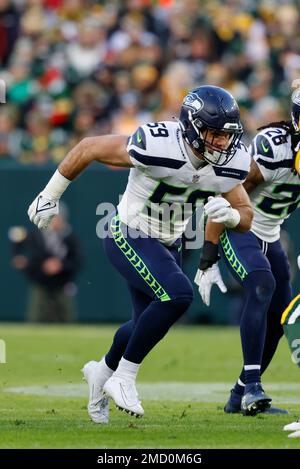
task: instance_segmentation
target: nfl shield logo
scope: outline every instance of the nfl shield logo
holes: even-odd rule
[[[200,175],[193,175],[192,182],[193,183],[198,183],[200,179]]]

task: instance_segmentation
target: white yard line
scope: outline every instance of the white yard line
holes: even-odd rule
[[[169,401],[218,402],[223,403],[227,400],[229,392],[233,383],[216,383],[212,382],[204,383],[192,383],[166,382],[148,383],[142,382],[137,385],[142,400]],[[63,397],[73,398],[86,397],[88,393],[88,389],[87,384],[65,384],[61,385],[35,386],[5,388],[1,390],[4,392],[29,395]],[[289,383],[288,382],[263,384],[266,392],[270,393],[275,403],[281,403],[300,404],[300,380],[299,383]]]

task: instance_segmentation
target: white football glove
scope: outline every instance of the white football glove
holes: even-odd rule
[[[46,229],[49,225],[53,217],[59,213],[59,200],[52,198],[45,192],[41,192],[30,205],[27,213],[31,221],[40,229]]]
[[[218,286],[222,293],[226,293],[227,289],[222,279],[220,271],[217,263],[204,271],[199,269],[197,271],[194,281],[199,287],[199,292],[203,302],[208,306],[210,305],[210,295],[212,286],[215,284]]]
[[[239,224],[240,220],[240,215],[238,210],[231,207],[230,203],[224,198],[219,196],[215,197],[210,196],[207,203],[204,205],[204,209],[205,213],[208,217],[210,219],[214,222],[218,223],[222,223],[228,228],[235,228]]]

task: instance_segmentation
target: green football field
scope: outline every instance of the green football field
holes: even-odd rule
[[[300,439],[289,439],[282,429],[283,425],[300,417],[300,369],[292,363],[286,341],[283,339],[275,358],[264,378],[264,388],[273,398],[273,403],[289,410],[290,414],[281,416],[261,415],[254,417],[244,417],[240,415],[225,415],[222,409],[230,388],[240,369],[241,359],[239,333],[237,328],[211,328],[196,326],[173,328],[168,335],[151,353],[142,365],[138,379],[138,387],[146,415],[141,419],[136,419],[111,407],[111,419],[108,425],[96,425],[89,420],[86,410],[88,388],[82,380],[80,369],[85,362],[91,359],[99,359],[109,346],[115,327],[99,325],[45,326],[13,325],[0,324],[0,339],[6,340],[7,364],[0,364],[0,433],[0,448],[211,448],[300,448]]]

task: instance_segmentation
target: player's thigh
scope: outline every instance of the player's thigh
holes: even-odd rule
[[[170,250],[156,239],[147,237],[142,233],[130,229],[120,222],[118,216],[114,216],[111,221],[109,228],[111,235],[104,240],[104,244],[106,252],[111,262],[131,286],[139,290],[153,299],[165,301],[179,297],[193,295],[193,290],[190,282],[177,263],[177,260]]]
[[[225,229],[220,238],[220,252],[229,270],[241,285],[250,273],[258,271],[271,271],[270,263],[262,251],[260,241],[252,232],[240,233]]]

